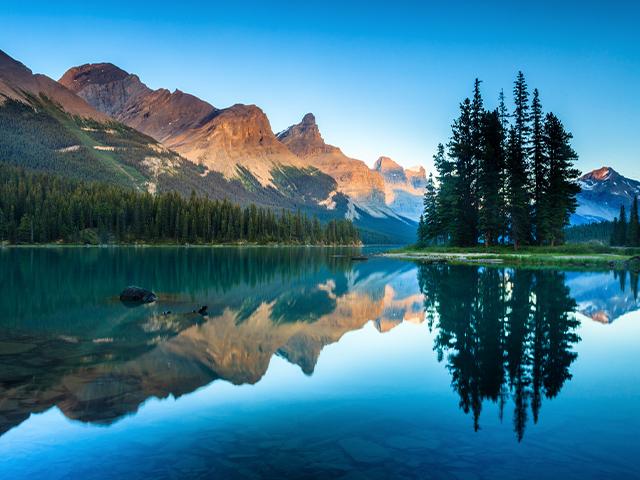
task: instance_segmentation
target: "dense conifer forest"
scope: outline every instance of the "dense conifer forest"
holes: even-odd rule
[[[499,244],[512,244],[516,249],[522,245],[555,245],[563,243],[570,216],[576,209],[576,195],[580,190],[577,180],[580,172],[572,166],[578,157],[570,144],[572,135],[566,131],[560,119],[552,113],[543,114],[539,91],[535,88],[531,99],[524,76],[520,71],[513,86],[514,110],[509,114],[502,91],[496,110],[485,110],[479,79],[475,81],[472,99],[466,98],[460,105],[460,116],[453,122],[451,139],[446,147],[440,144],[434,157],[437,177],[429,177],[424,199],[424,211],[418,228],[418,244],[422,246],[433,245],[474,246],[480,243],[489,246]]]
[[[566,238],[568,242],[577,243],[593,242],[610,245],[616,247],[640,247],[640,219],[638,209],[638,201],[636,197],[632,203],[630,213],[627,215],[625,206],[621,205],[619,215],[611,221],[605,221],[570,227],[566,231]]]
[[[97,244],[102,243],[193,243],[206,244],[239,242],[266,243],[346,245],[359,243],[359,233],[350,220],[331,220],[324,224],[299,212],[294,213],[288,210],[276,211],[251,205],[244,208],[226,201],[212,200],[194,195],[187,199],[176,193],[162,193],[155,195],[105,183],[71,180],[47,174],[35,173],[0,163],[0,241],[11,243],[38,243],[61,242]]]

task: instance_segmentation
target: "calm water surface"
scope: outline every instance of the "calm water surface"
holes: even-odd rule
[[[184,476],[218,478],[640,478],[640,446],[640,320],[637,275],[619,272],[577,272],[429,265],[382,258],[354,263],[348,250],[312,248],[48,248],[0,250],[0,478],[178,478]],[[159,295],[158,303],[132,308],[121,304],[117,295],[129,283],[149,287]],[[208,305],[208,316],[191,313],[202,305]]]

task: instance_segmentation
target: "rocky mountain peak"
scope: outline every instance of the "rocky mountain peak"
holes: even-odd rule
[[[380,156],[377,160],[374,165],[374,169],[381,172],[397,170],[403,170],[399,164],[389,157],[385,156]]]
[[[308,112],[302,119],[300,123],[291,126],[277,135],[277,138],[291,150],[295,154],[302,158],[322,153],[340,152],[338,148],[326,144],[322,137],[314,115]]]
[[[604,166],[600,168],[587,173],[580,178],[580,180],[585,181],[597,181],[599,182],[608,180],[614,177],[620,177],[620,174],[610,167]]]
[[[153,90],[146,86],[137,75],[129,73],[110,63],[94,63],[71,68],[62,76],[59,82],[81,97],[98,110],[162,142],[200,124],[217,110],[213,106],[191,95],[176,90],[172,93],[164,88]]]
[[[69,113],[83,117],[89,117],[100,121],[107,120],[106,116],[97,111],[71,91],[45,75],[32,73],[30,69],[4,52],[0,50],[0,101],[2,96],[30,103],[25,92],[37,97],[43,95],[54,101]]]
[[[96,63],[94,64],[86,64],[71,68],[60,78],[59,82],[73,90],[80,90],[90,83],[97,84],[102,84],[120,81],[129,77],[133,80],[140,81],[137,76],[132,75],[111,63]]]

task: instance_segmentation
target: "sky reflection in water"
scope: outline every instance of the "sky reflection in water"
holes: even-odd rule
[[[639,476],[633,448],[640,429],[635,411],[640,395],[637,343],[640,332],[636,275],[607,272],[567,272],[425,265],[380,258],[352,263],[348,251],[311,248],[287,249],[38,249],[0,250],[3,271],[0,328],[0,470],[15,478],[102,478],[214,474],[220,477],[339,477],[359,473],[367,477],[474,478],[531,478],[548,475],[583,478]],[[128,309],[117,300],[118,291],[132,283],[150,287],[160,295],[159,303]],[[207,318],[189,312],[202,304],[210,306]]]

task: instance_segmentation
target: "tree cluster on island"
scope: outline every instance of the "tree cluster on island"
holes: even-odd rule
[[[418,246],[449,245],[467,247],[478,245],[512,244],[516,249],[522,245],[556,245],[565,242],[565,228],[577,206],[576,197],[580,190],[577,180],[580,173],[574,166],[577,156],[570,143],[572,136],[554,113],[543,113],[539,92],[534,89],[531,103],[527,86],[523,73],[519,72],[514,84],[514,111],[509,113],[505,104],[504,93],[500,92],[498,108],[486,110],[480,90],[480,80],[476,79],[472,99],[466,98],[460,105],[460,116],[453,122],[451,139],[446,147],[440,144],[434,157],[437,177],[429,176],[424,198],[424,211],[419,221]]]
[[[334,219],[324,224],[298,211],[294,213],[285,209],[277,213],[271,209],[258,207],[252,204],[245,207],[226,201],[211,200],[192,194],[188,199],[174,192],[155,195],[105,183],[77,181],[46,174],[36,174],[0,163],[0,242],[17,243],[42,243],[59,242],[86,243],[187,243],[206,244],[238,242],[337,245],[352,245],[360,243],[358,230],[350,220]]]

